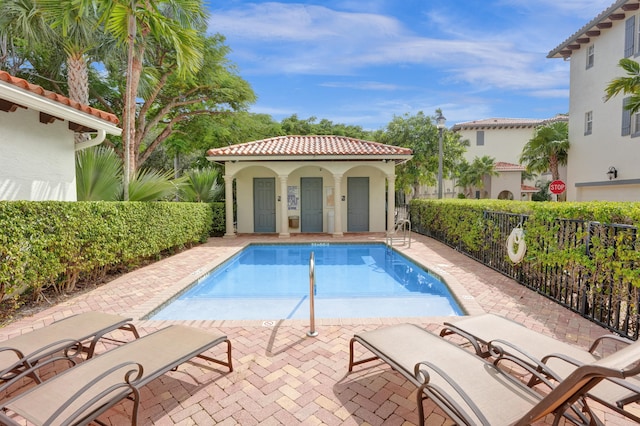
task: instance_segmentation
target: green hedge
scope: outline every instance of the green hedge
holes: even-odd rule
[[[224,220],[217,222],[220,217],[224,218],[224,204],[157,202],[46,202],[0,202],[0,298],[10,296],[16,298],[26,290],[36,297],[45,289],[52,286],[59,291],[69,291],[74,288],[78,279],[83,276],[104,275],[114,269],[134,267],[146,259],[157,257],[169,250],[177,250],[204,241],[211,235],[224,233]]]
[[[497,229],[495,224],[485,217],[484,212],[500,212],[526,215],[524,226],[527,248],[526,256],[520,267],[527,271],[540,271],[546,268],[556,268],[569,274],[586,273],[598,280],[619,283],[622,287],[627,284],[640,289],[640,241],[635,228],[640,228],[640,203],[622,202],[520,202],[496,200],[417,200],[411,200],[410,211],[413,228],[426,234],[435,236],[453,246],[459,246],[465,253],[477,252],[499,246],[504,247],[505,239],[503,231]],[[628,225],[632,227],[613,234],[610,229],[598,229],[587,239],[587,224],[593,223]],[[576,221],[581,224],[572,231],[563,226],[563,221]],[[587,256],[587,240],[589,244],[590,256]]]

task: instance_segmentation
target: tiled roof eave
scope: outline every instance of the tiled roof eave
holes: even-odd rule
[[[111,135],[119,135],[123,132],[116,124],[80,110],[63,104],[6,82],[0,80],[0,98],[4,99],[10,102],[48,114],[70,122],[76,123],[91,129],[102,130]]]
[[[539,120],[541,121],[536,123],[518,124],[479,124],[459,125],[455,125],[452,127],[452,131],[468,130],[473,129],[491,129],[510,128],[514,129],[521,128],[534,128],[540,125],[543,120]]]
[[[398,155],[390,154],[368,155],[300,155],[291,154],[289,155],[222,155],[208,156],[207,159],[217,162],[238,161],[325,161],[377,161],[390,160],[398,162],[403,162],[411,159],[413,155]]]
[[[620,8],[626,4],[629,0],[618,0],[582,27],[559,45],[548,53],[547,58],[566,58],[572,55],[563,53],[569,45],[573,44],[587,32],[598,24],[606,20]]]

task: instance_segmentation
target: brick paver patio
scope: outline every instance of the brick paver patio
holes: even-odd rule
[[[413,322],[434,331],[438,330],[445,318],[439,317],[316,320],[317,337],[308,337],[309,321],[266,318],[262,321],[179,321],[190,326],[221,331],[228,335],[233,345],[234,372],[228,373],[214,365],[192,360],[143,388],[140,423],[160,425],[294,425],[408,425],[417,423],[415,387],[383,363],[357,367],[353,373],[347,374],[349,341],[355,332],[401,322]],[[141,319],[190,283],[252,241],[303,242],[308,241],[363,242],[384,241],[383,234],[359,234],[337,239],[324,235],[295,235],[285,240],[270,236],[241,236],[232,239],[214,238],[207,243],[127,274],[103,286],[32,316],[21,319],[0,329],[0,341],[73,314],[91,310],[114,313],[132,317],[143,335],[171,322]],[[411,248],[395,247],[444,278],[469,314],[491,312],[509,317],[533,329],[585,348],[605,330],[448,247],[429,238],[414,234]],[[130,424],[131,402],[125,401],[101,416],[101,420],[114,425]],[[428,426],[453,424],[438,408],[428,401],[425,405]],[[612,425],[630,424],[627,419],[596,406],[606,423]],[[221,356],[224,349],[222,344],[210,352]],[[106,350],[110,344],[105,342],[99,350]]]

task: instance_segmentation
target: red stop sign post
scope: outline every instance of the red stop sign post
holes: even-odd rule
[[[550,192],[551,192],[556,195],[561,194],[565,191],[566,187],[565,183],[561,180],[555,180],[550,183],[549,188]]]

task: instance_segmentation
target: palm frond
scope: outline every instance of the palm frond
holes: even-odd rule
[[[76,177],[77,195],[78,201],[115,201],[121,199],[122,189],[122,164],[121,160],[113,150],[102,146],[88,148],[76,153]]]
[[[139,171],[129,185],[129,201],[153,201],[166,200],[174,198],[179,188],[179,182],[172,180],[172,171],[165,172],[148,169]]]

